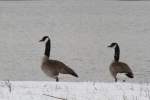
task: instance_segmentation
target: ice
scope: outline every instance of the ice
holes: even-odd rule
[[[149,32],[150,34],[150,17],[149,8],[150,10],[149,2],[132,2],[128,1],[124,2],[112,1],[96,0],[90,1],[92,0],[41,0],[39,1],[0,1],[0,79],[3,80],[36,81],[55,81],[48,77],[42,72],[40,67],[41,63],[41,59],[43,55],[44,49],[44,44],[37,42],[45,35],[50,35],[52,42],[51,55],[51,59],[55,59],[59,60],[63,62],[73,69],[79,74],[79,78],[74,78],[68,75],[60,75],[61,81],[72,81],[76,82],[83,81],[93,81],[110,82],[114,81],[110,74],[109,70],[109,66],[113,59],[114,50],[106,47],[112,42],[118,42],[120,46],[121,50],[121,60],[129,65],[135,74],[135,78],[131,80],[126,80],[129,82],[150,82],[150,66],[150,62],[149,51],[150,47],[149,43],[150,37]]]

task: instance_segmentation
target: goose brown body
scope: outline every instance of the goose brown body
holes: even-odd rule
[[[120,62],[113,62],[111,63],[109,69],[110,67],[110,71],[112,75],[115,79],[116,82],[117,80],[117,78],[116,77],[118,73],[125,73],[128,77],[133,78],[133,74],[131,69],[130,68],[126,63]]]

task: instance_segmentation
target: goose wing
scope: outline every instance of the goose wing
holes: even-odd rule
[[[76,77],[78,77],[77,73],[72,69],[70,68],[62,62],[57,60],[49,60],[49,62],[51,65],[51,66],[56,68],[57,70],[57,72],[64,74],[70,74]]]

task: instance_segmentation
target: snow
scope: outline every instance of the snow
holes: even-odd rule
[[[48,81],[46,80],[55,81],[48,77],[42,72],[40,67],[41,63],[41,59],[43,55],[45,45],[37,42],[45,35],[49,35],[52,41],[51,58],[59,60],[63,62],[73,69],[79,74],[79,78],[75,78],[68,75],[60,75],[61,81],[72,81],[76,82],[85,81],[93,81],[110,82],[114,81],[109,72],[109,65],[113,59],[114,50],[107,48],[108,44],[115,41],[119,43],[121,50],[121,61],[128,63],[135,74],[135,78],[127,81],[132,82],[150,82],[150,62],[149,51],[150,47],[149,43],[150,37],[149,32],[150,34],[150,12],[149,14],[150,5],[149,7],[150,2],[132,2],[128,1],[124,2],[120,2],[111,0],[106,1],[102,0],[47,0],[42,0],[38,1],[0,1],[0,80],[29,81]]]
[[[150,100],[150,84],[148,83],[139,84],[127,83],[109,83],[89,82],[61,82],[55,83],[57,82],[38,81],[1,81],[0,84],[0,100]],[[9,83],[10,87],[9,89],[8,85]],[[10,90],[11,87],[11,92]]]

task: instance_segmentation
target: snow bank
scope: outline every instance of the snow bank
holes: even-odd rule
[[[84,82],[62,82],[56,83],[56,82],[36,81],[9,81],[1,81],[0,84],[0,100],[150,100],[150,84],[146,83],[145,84],[117,83],[104,83]]]

